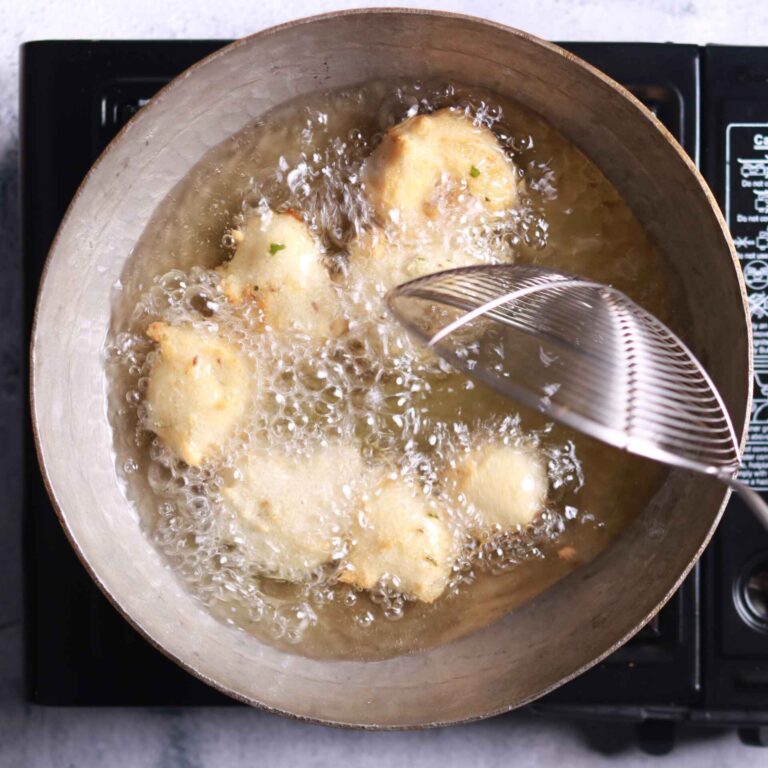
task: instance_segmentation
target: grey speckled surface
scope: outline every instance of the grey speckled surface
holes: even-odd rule
[[[538,766],[646,765],[649,759],[635,747],[631,727],[546,721],[526,715],[513,715],[462,727],[423,732],[369,734],[306,725],[247,709],[223,710],[64,709],[32,707],[23,702],[21,679],[20,510],[5,499],[0,505],[0,768],[30,766],[36,768],[110,766],[133,768],[207,768],[215,766],[278,765],[322,766],[349,763],[358,766],[399,765],[483,766],[508,764]],[[247,4],[237,0],[133,0],[129,3],[112,0],[0,0],[0,241],[4,262],[14,265],[3,277],[10,281],[20,280],[17,219],[18,191],[17,161],[18,143],[17,88],[19,43],[28,40],[50,38],[234,38],[295,17],[362,4],[385,5],[389,3],[307,2],[296,0]],[[754,0],[649,0],[644,3],[614,0],[554,0],[411,2],[405,4],[478,14],[552,39],[711,42],[768,45],[768,4]],[[768,765],[768,752],[742,746],[734,733],[683,730],[676,750],[656,764],[721,768]],[[19,445],[22,423],[17,371],[20,363],[16,341],[2,334],[8,315],[20,312],[20,306],[2,301],[0,311],[0,442]],[[0,469],[2,488],[20,483],[20,462],[12,460]]]

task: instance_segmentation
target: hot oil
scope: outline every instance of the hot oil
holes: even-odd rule
[[[119,469],[146,531],[189,588],[220,618],[271,643],[317,657],[381,658],[437,645],[476,629],[528,600],[604,549],[648,503],[666,475],[658,465],[611,449],[507,401],[417,348],[384,312],[381,298],[386,287],[350,269],[347,252],[370,228],[373,219],[362,188],[360,165],[388,127],[413,114],[458,104],[495,131],[519,169],[523,185],[520,203],[499,228],[498,223],[468,222],[451,243],[478,261],[516,260],[558,267],[615,285],[679,331],[686,322],[680,282],[611,185],[589,160],[541,119],[517,105],[459,87],[376,83],[354,90],[324,94],[278,108],[207,155],[160,205],[117,284],[108,360],[111,410]],[[432,605],[406,600],[386,583],[370,594],[335,582],[334,567],[320,568],[300,585],[263,577],[254,567],[228,520],[221,489],[237,480],[237,457],[254,446],[302,457],[335,440],[359,445],[367,467],[386,467],[445,504],[460,551],[448,591]],[[144,333],[149,322],[160,319],[213,329],[241,348],[258,367],[259,385],[242,431],[225,448],[223,459],[197,468],[181,464],[144,425],[144,396],[155,351]],[[301,337],[259,332],[255,307],[232,308],[223,297],[215,267],[231,256],[230,228],[266,206],[299,210],[323,243],[349,330],[340,338],[318,343]],[[536,446],[548,463],[550,494],[546,511],[530,528],[481,541],[465,535],[469,512],[451,499],[451,467],[468,448],[491,439]]]

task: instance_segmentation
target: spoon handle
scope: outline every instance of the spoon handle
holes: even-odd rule
[[[761,522],[766,529],[768,529],[768,505],[759,493],[746,484],[732,477],[722,478],[733,490],[737,492],[746,504]]]

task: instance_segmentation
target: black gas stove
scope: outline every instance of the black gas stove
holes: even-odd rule
[[[738,727],[745,741],[768,744],[768,535],[734,499],[708,551],[672,600],[646,628],[604,662],[531,707],[546,715],[577,716],[638,722],[642,743],[653,752],[670,748],[677,721]],[[565,44],[570,49],[622,83],[654,111],[703,170],[722,205],[734,235],[750,290],[756,341],[755,419],[751,431],[747,471],[753,485],[768,492],[768,48],[704,47],[667,44]],[[223,45],[223,41],[156,42],[38,42],[22,48],[21,117],[25,333],[28,338],[36,291],[46,253],[70,199],[96,157],[122,126],[163,85],[188,66]],[[33,703],[63,705],[206,705],[235,703],[175,666],[143,639],[118,614],[91,581],[66,540],[47,497],[27,429],[24,518],[27,695]]]

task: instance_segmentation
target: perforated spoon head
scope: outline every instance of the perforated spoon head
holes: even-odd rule
[[[618,290],[584,278],[536,266],[504,264],[459,268],[422,277],[393,289],[387,296],[388,307],[405,327],[453,365],[486,383],[496,390],[604,442],[636,454],[695,471],[716,475],[728,482],[740,465],[738,442],[724,403],[708,374],[688,348],[669,328]]]

